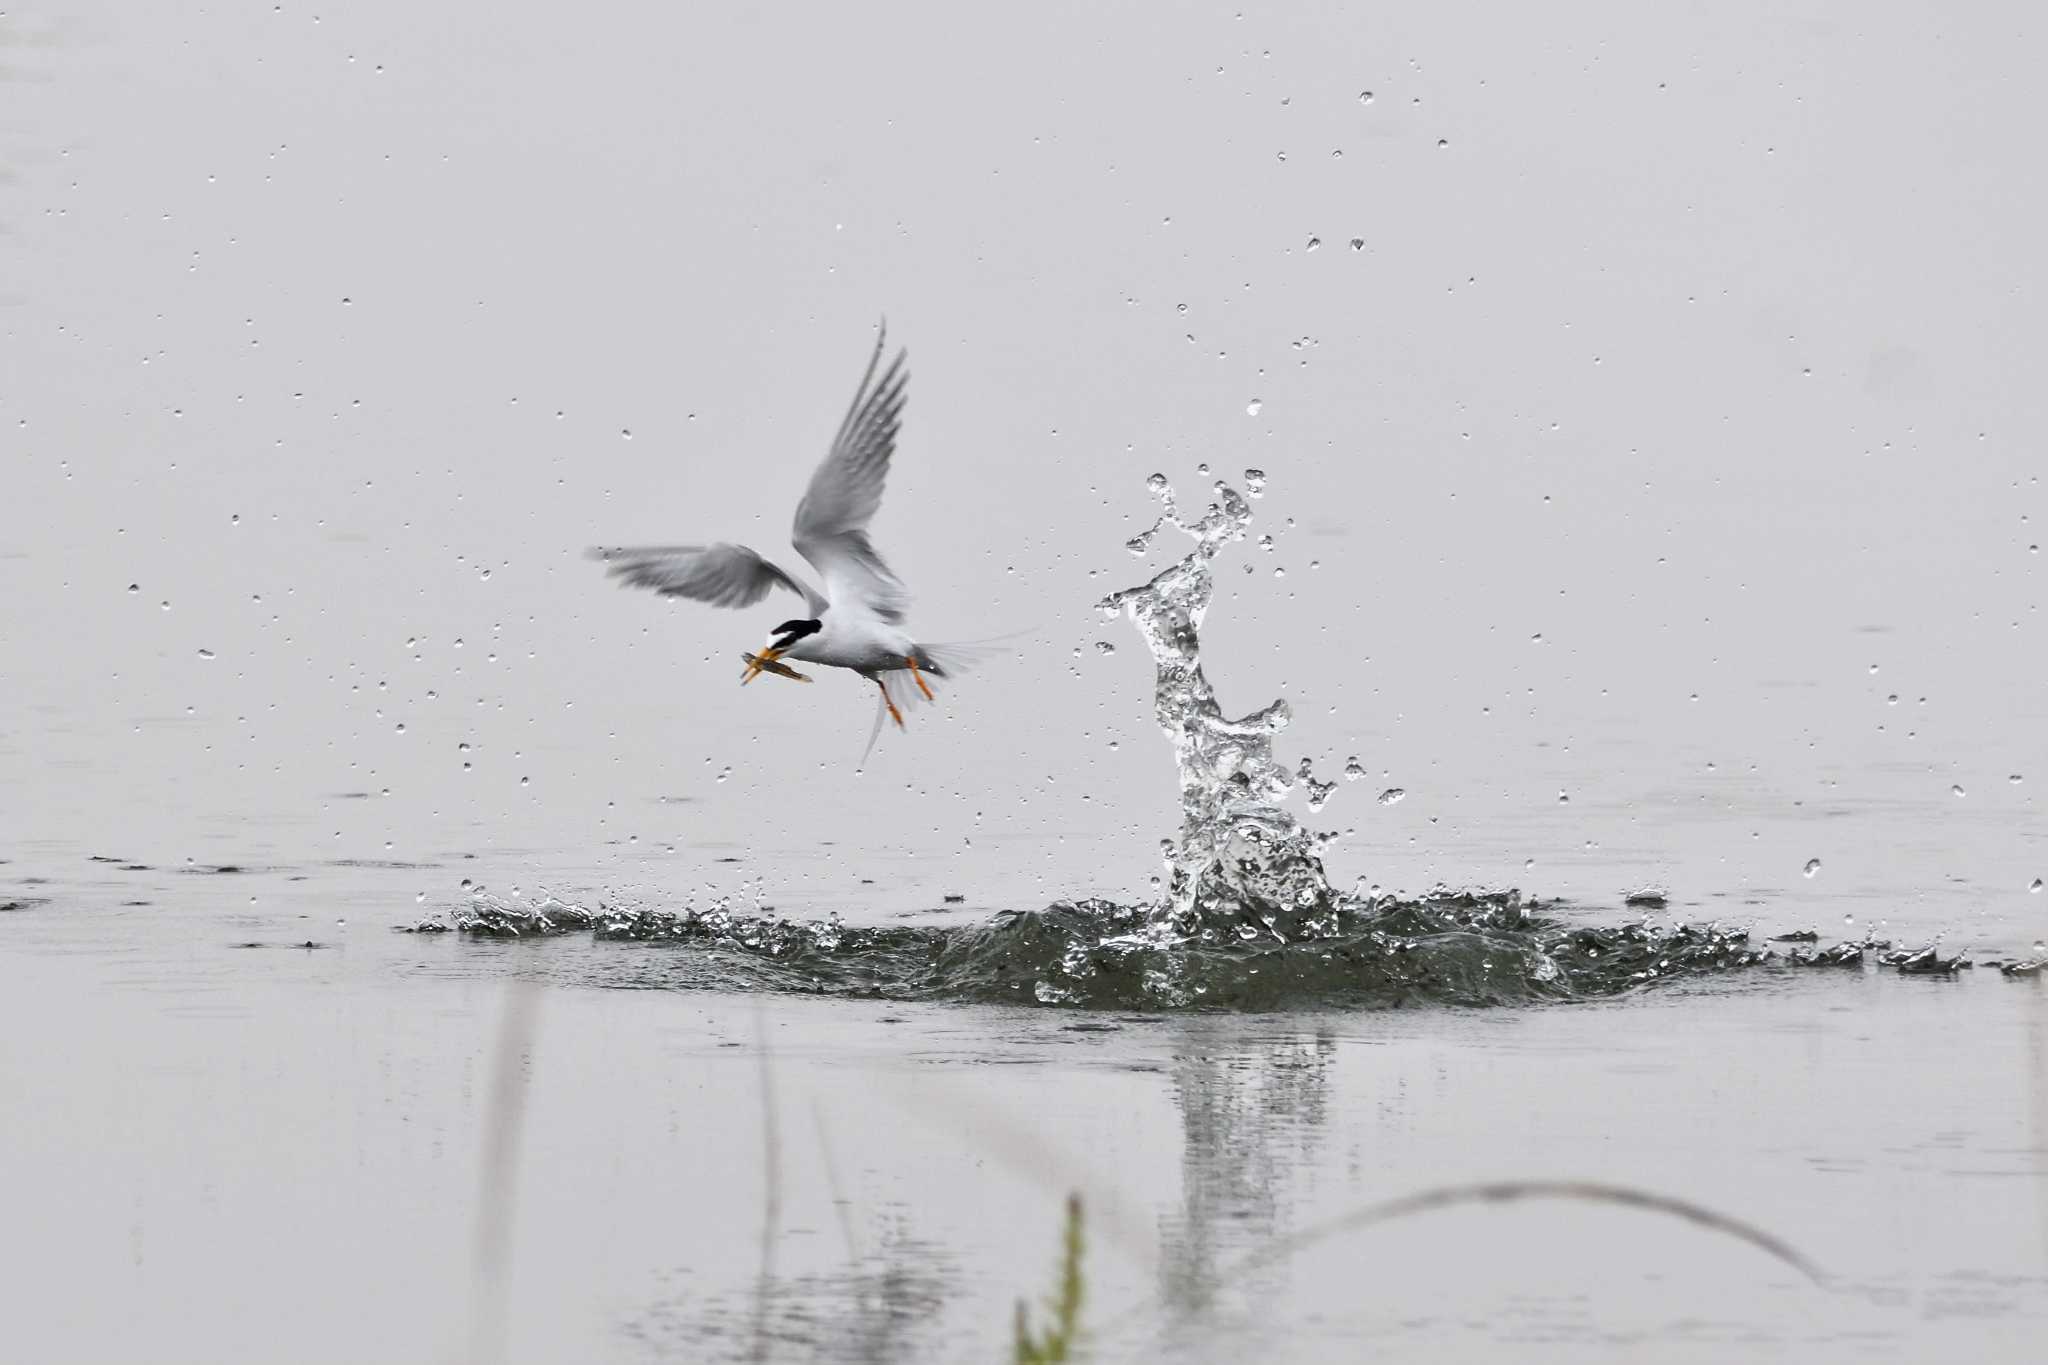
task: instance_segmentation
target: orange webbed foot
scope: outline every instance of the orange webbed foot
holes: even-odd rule
[[[908,668],[917,687],[922,693],[926,700],[935,700],[934,694],[925,681],[915,656],[911,656],[906,659]]]
[[[877,677],[876,682],[885,706],[889,715],[899,729],[905,729],[905,724],[902,714],[888,694],[886,686],[881,679]]]

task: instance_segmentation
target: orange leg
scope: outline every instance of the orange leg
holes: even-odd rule
[[[761,664],[754,662],[750,662],[746,672],[741,681],[743,685],[749,683],[763,671]],[[781,658],[781,651],[771,648],[765,648],[760,651],[758,658],[771,662]]]
[[[900,729],[904,729],[904,720],[899,710],[889,697],[886,688],[881,679],[877,678],[876,681],[889,715]]]
[[[906,660],[909,669],[917,686],[927,701],[935,700],[933,692],[925,682],[915,656],[910,656]]]

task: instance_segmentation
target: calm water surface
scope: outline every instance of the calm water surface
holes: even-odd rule
[[[0,1086],[11,1099],[0,1135],[11,1354],[35,1360],[821,1360],[1001,1360],[1013,1300],[1050,1291],[1063,1196],[1085,1198],[1090,1336],[1109,1359],[1795,1360],[2024,1359],[2048,1319],[2048,1000],[2039,977],[1760,970],[1582,1005],[1312,1016],[1138,1016],[659,990],[671,947],[589,941],[493,942],[393,932],[416,919],[419,869],[252,862],[238,872],[132,871],[45,851],[10,864],[0,977]],[[1277,1242],[1357,1207],[1462,1180],[1604,1180],[1691,1199],[1781,1236],[1828,1275],[1820,1286],[1748,1246],[1679,1221],[1602,1206],[1540,1202],[1450,1210],[1341,1234],[1275,1260]]]

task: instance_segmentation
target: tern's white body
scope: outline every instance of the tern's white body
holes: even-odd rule
[[[885,341],[879,334],[872,359],[829,451],[816,470],[795,515],[791,540],[822,581],[822,590],[744,546],[730,543],[600,548],[590,552],[628,585],[729,608],[751,606],[779,587],[803,597],[810,615],[782,623],[759,655],[748,654],[747,682],[765,670],[801,677],[773,664],[783,658],[852,670],[879,685],[878,727],[884,714],[902,724],[901,706],[933,695],[928,678],[946,678],[974,661],[980,649],[920,643],[904,629],[909,595],[871,542],[867,527],[878,508],[900,425],[908,376],[902,351],[876,379]]]
[[[905,669],[907,659],[919,657],[920,666],[928,666],[919,647],[903,629],[833,603],[818,616],[822,629],[795,642],[780,656],[814,664],[846,668],[870,677],[886,672]]]

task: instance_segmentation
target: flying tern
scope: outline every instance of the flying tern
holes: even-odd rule
[[[787,659],[850,670],[877,684],[880,699],[869,749],[885,715],[903,728],[902,705],[934,696],[929,680],[948,678],[976,661],[985,650],[972,645],[919,643],[905,628],[909,594],[872,543],[867,529],[880,504],[906,402],[907,352],[901,349],[877,377],[887,338],[884,326],[846,415],[795,512],[791,542],[822,580],[822,590],[742,544],[595,547],[588,553],[625,585],[732,609],[750,607],[779,587],[803,598],[807,615],[781,622],[758,653],[744,653],[743,685],[765,671],[808,683],[811,679],[780,661]]]

